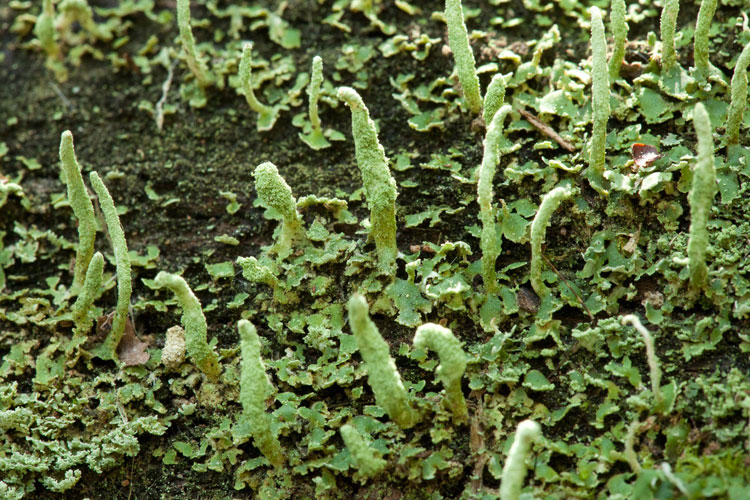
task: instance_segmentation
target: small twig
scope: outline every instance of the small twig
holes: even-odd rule
[[[563,282],[566,286],[576,297],[589,316],[591,321],[594,322],[594,316],[588,308],[582,298],[560,273],[544,254],[542,252],[541,256],[553,271]]]
[[[558,143],[561,147],[569,152],[575,152],[575,147],[561,137],[556,131],[546,124],[541,121],[534,115],[524,109],[516,109],[521,115],[541,132],[548,137]]]
[[[162,131],[164,119],[163,111],[163,107],[166,101],[169,90],[170,89],[173,77],[173,69],[177,61],[175,61],[167,67],[168,72],[167,77],[162,86],[162,95],[155,106],[155,118],[157,127],[159,131]]]
[[[72,104],[69,99],[65,96],[61,90],[55,83],[51,82],[50,81],[50,85],[52,88],[68,109],[72,109],[73,108]]]

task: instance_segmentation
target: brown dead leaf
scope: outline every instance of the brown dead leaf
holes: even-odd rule
[[[120,360],[127,366],[133,366],[145,364],[149,360],[150,356],[147,351],[148,343],[139,340],[135,333],[134,326],[128,317],[123,335],[117,348],[117,353]]]
[[[633,143],[631,150],[633,159],[636,167],[639,168],[647,168],[655,161],[662,157],[659,151],[656,147],[642,143]]]

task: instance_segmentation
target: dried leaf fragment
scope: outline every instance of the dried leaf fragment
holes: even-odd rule
[[[634,143],[631,149],[632,155],[635,165],[634,172],[638,168],[647,168],[662,156],[656,147],[642,143]]]

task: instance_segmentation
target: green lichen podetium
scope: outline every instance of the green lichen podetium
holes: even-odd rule
[[[701,288],[707,283],[708,271],[705,260],[709,238],[707,226],[714,197],[717,191],[711,123],[707,112],[702,103],[697,103],[694,108],[693,119],[698,141],[697,148],[697,163],[693,174],[692,185],[689,194],[690,214],[691,218],[687,251],[688,255],[688,265],[691,288]]]
[[[454,336],[451,330],[440,325],[431,323],[427,323],[418,327],[413,341],[414,347],[421,349],[430,349],[436,351],[441,362],[437,367],[436,372],[445,389],[446,399],[446,405],[453,413],[455,422],[462,422],[468,420],[468,412],[465,400],[461,388],[461,380],[467,364],[466,355],[461,346],[461,342]]]
[[[541,297],[546,296],[550,291],[543,282],[542,277],[542,268],[541,247],[545,237],[546,228],[553,213],[562,202],[572,196],[573,190],[568,186],[561,186],[553,189],[545,195],[533,220],[531,228],[531,249],[530,278],[531,284],[536,293]]]
[[[717,5],[717,0],[702,0],[700,6],[695,30],[694,41],[694,62],[696,73],[699,78],[705,78],[709,75],[710,65],[709,56],[710,52],[709,47],[709,32],[711,24]]]
[[[662,75],[666,74],[676,63],[675,36],[675,32],[679,8],[679,0],[665,0],[660,21],[660,25],[662,48]]]
[[[75,326],[74,332],[74,336],[79,338],[86,334],[90,329],[93,323],[93,318],[90,317],[89,311],[101,289],[104,260],[101,252],[96,252],[90,261],[82,288],[72,308],[72,315]]]
[[[61,136],[59,151],[59,156],[64,173],[68,200],[78,221],[78,231],[79,239],[76,254],[73,283],[71,287],[71,292],[76,295],[83,284],[88,266],[94,252],[94,246],[97,225],[93,206],[81,174],[81,168],[76,159],[72,133],[66,130]]]
[[[483,116],[484,121],[488,126],[495,114],[503,104],[506,91],[506,84],[504,75],[497,73],[499,74],[494,75],[487,88],[486,94],[484,99]]]
[[[606,57],[606,44],[604,28],[600,10],[596,7],[591,8],[591,41],[593,57],[592,70],[592,100],[593,128],[590,146],[589,168],[588,175],[592,185],[596,189],[601,192],[606,164],[605,156],[606,148],[607,123],[610,112],[610,85]]]
[[[56,59],[59,57],[60,49],[58,44],[55,39],[56,30],[54,25],[55,17],[55,10],[52,0],[44,0],[42,6],[42,11],[37,18],[34,28],[34,33],[38,40],[48,59]]]
[[[474,56],[470,46],[467,30],[464,19],[461,0],[445,0],[445,16],[448,29],[449,44],[453,55],[458,76],[468,108],[473,114],[479,114],[482,106],[482,99],[480,93],[479,80],[476,74],[476,68]]]
[[[309,117],[311,126],[311,130],[309,134],[304,134],[300,132],[299,136],[303,142],[313,149],[318,150],[330,147],[330,143],[325,137],[322,130],[321,123],[318,112],[318,102],[320,95],[320,89],[323,82],[323,62],[321,57],[317,55],[313,58],[311,72],[311,79],[307,89],[309,108]]]
[[[611,29],[613,36],[613,50],[608,64],[609,78],[612,82],[619,77],[620,69],[624,60],[626,39],[628,31],[628,25],[625,20],[626,12],[625,0],[612,0],[610,13],[611,25]]]
[[[492,186],[499,158],[498,145],[503,133],[502,128],[503,121],[512,108],[506,104],[494,115],[487,129],[484,141],[484,152],[478,175],[477,190],[477,197],[480,208],[479,218],[482,223],[482,229],[480,239],[480,246],[482,250],[482,274],[486,293],[493,294],[498,290],[495,267],[497,258],[499,254],[499,249],[496,225],[496,215],[492,205],[493,194]]]
[[[414,426],[419,420],[419,414],[409,405],[407,393],[404,387],[394,361],[390,356],[388,345],[382,337],[376,326],[369,317],[368,306],[363,296],[356,294],[350,298],[348,305],[348,313],[350,326],[368,373],[368,382],[375,396],[376,403],[383,408],[392,420],[400,427],[405,429]]]
[[[374,121],[370,117],[368,110],[358,93],[350,87],[341,87],[338,91],[338,98],[343,101],[350,107],[352,115],[352,134],[354,138],[356,160],[361,173],[366,196],[370,210],[371,236],[375,242],[380,270],[388,275],[393,273],[398,252],[396,236],[395,202],[397,195],[396,182],[390,172],[384,150],[378,139]]]
[[[271,416],[266,410],[266,396],[271,393],[273,389],[268,379],[261,356],[261,345],[255,326],[247,320],[239,320],[238,327],[241,344],[242,367],[240,378],[240,401],[242,405],[244,415],[248,420],[255,443],[258,448],[274,467],[281,467],[285,461],[281,446],[271,427]]]
[[[269,106],[261,103],[255,96],[252,86],[252,43],[246,43],[243,47],[238,73],[241,87],[249,107],[258,114],[256,125],[258,131],[266,131],[271,130],[277,119],[281,108]]]
[[[186,56],[186,61],[190,70],[196,79],[198,86],[202,89],[211,86],[213,82],[213,78],[205,64],[198,56],[196,45],[191,26],[190,0],[177,0],[177,18],[181,42]]]
[[[650,333],[642,324],[639,318],[632,314],[622,316],[621,321],[623,325],[631,324],[642,337],[646,348],[647,362],[649,366],[652,391],[658,407],[663,402],[663,395],[661,389],[661,370],[659,362],[655,352],[653,338]]]
[[[513,442],[503,469],[500,491],[500,500],[518,500],[520,495],[526,473],[526,460],[533,442],[541,437],[541,430],[540,426],[537,422],[530,420],[524,420],[518,425]]]
[[[131,274],[131,266],[125,236],[112,198],[107,188],[99,176],[97,172],[91,172],[90,179],[93,188],[97,195],[99,202],[107,227],[113,249],[116,265],[117,285],[118,297],[111,329],[102,345],[94,351],[94,355],[104,359],[117,359],[116,350],[125,329],[132,291]]]
[[[296,202],[290,187],[280,175],[276,166],[270,162],[264,162],[256,167],[254,174],[256,191],[258,195],[265,204],[280,213],[282,217],[282,225],[276,251],[281,258],[287,257],[291,252],[292,246],[296,243],[305,242],[307,238],[302,223],[302,219],[296,208]]]
[[[207,324],[199,301],[183,278],[177,275],[161,271],[157,275],[154,281],[155,285],[160,288],[167,287],[173,292],[179,304],[183,311],[181,321],[185,331],[186,350],[188,355],[203,374],[213,381],[217,380],[222,372],[216,354],[207,343]]]
[[[345,424],[340,428],[340,432],[346,446],[357,468],[358,473],[365,478],[372,478],[381,472],[388,463],[376,454],[378,452],[368,445],[365,440],[356,428],[350,424]]]
[[[748,65],[750,65],[750,43],[748,43],[742,51],[735,66],[731,84],[731,101],[727,117],[726,126],[726,132],[725,136],[727,145],[739,144],[739,132],[745,108],[747,104],[748,86]]]

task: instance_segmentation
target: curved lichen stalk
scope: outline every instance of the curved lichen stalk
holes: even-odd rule
[[[265,400],[268,394],[272,393],[273,389],[268,379],[260,353],[261,345],[255,326],[247,320],[239,320],[238,327],[241,343],[242,367],[240,379],[240,401],[242,405],[244,416],[248,419],[255,444],[258,448],[274,467],[279,467],[283,465],[285,459],[278,439],[271,429],[271,416],[266,410]]]
[[[735,66],[731,84],[731,100],[726,123],[726,141],[727,145],[733,145],[739,143],[739,132],[744,112],[747,104],[748,88],[748,67],[750,64],[750,43],[748,43],[742,51]]]
[[[59,155],[66,182],[68,200],[78,221],[78,231],[79,239],[77,247],[73,283],[70,291],[75,295],[83,284],[88,266],[94,252],[94,245],[96,234],[96,220],[93,206],[81,174],[81,168],[76,159],[71,131],[64,131],[61,136]]]
[[[482,250],[482,274],[486,293],[491,294],[497,292],[497,287],[495,267],[499,252],[496,227],[496,216],[492,204],[493,195],[492,186],[499,158],[499,141],[503,136],[502,125],[505,118],[512,108],[506,104],[494,115],[487,129],[484,144],[484,152],[482,162],[479,171],[477,186],[477,196],[480,209],[479,217],[482,223],[482,229],[480,239],[480,246]]]
[[[293,244],[307,241],[300,214],[297,211],[295,200],[290,187],[280,175],[276,166],[270,162],[264,162],[256,167],[254,172],[256,192],[264,203],[281,214],[282,222],[277,250],[280,257],[284,258],[290,254]]]
[[[513,442],[503,469],[500,491],[500,500],[518,500],[520,495],[526,473],[526,461],[533,442],[541,437],[541,429],[539,424],[531,420],[525,420],[518,425]]]
[[[115,259],[117,280],[117,302],[110,332],[101,346],[94,351],[95,355],[103,359],[117,359],[116,351],[125,329],[130,303],[130,297],[132,292],[131,271],[131,266],[125,237],[114,202],[107,188],[99,176],[97,172],[91,172],[90,179],[93,188],[97,195],[101,209],[106,223],[109,236],[113,249]]]
[[[530,236],[532,249],[530,269],[530,280],[533,288],[540,297],[546,296],[550,291],[543,282],[541,274],[542,270],[541,247],[545,237],[546,228],[550,218],[561,202],[572,196],[573,190],[568,186],[561,186],[555,188],[546,194],[542,200],[537,213],[532,223]]]
[[[344,424],[340,430],[341,435],[355,465],[359,474],[367,479],[375,476],[383,470],[388,463],[378,455],[377,451],[370,447],[356,428],[350,424]]]
[[[199,57],[197,52],[196,45],[191,26],[190,0],[177,0],[177,19],[181,42],[186,55],[186,61],[191,72],[196,79],[196,81],[201,89],[211,86],[213,82],[213,78],[205,64]]]
[[[266,131],[271,130],[276,121],[282,108],[277,106],[270,106],[263,104],[255,97],[252,85],[252,44],[246,43],[243,47],[241,59],[238,73],[241,89],[242,89],[249,107],[258,114],[256,125],[258,131]]]
[[[691,219],[687,252],[690,283],[693,288],[699,288],[705,285],[708,277],[708,270],[705,260],[709,238],[707,226],[714,197],[717,189],[714,162],[714,153],[711,123],[707,112],[702,103],[697,103],[693,112],[693,119],[698,141],[697,150],[697,163],[694,171],[691,189],[689,194],[690,214]]]
[[[479,80],[476,74],[476,68],[474,56],[469,43],[469,39],[464,19],[461,0],[445,0],[445,15],[448,31],[449,45],[453,54],[458,76],[468,108],[472,113],[479,114],[482,106],[482,99],[480,93]]]
[[[309,117],[311,128],[310,134],[299,133],[300,138],[309,146],[316,150],[324,149],[330,146],[330,142],[326,139],[322,129],[321,123],[318,112],[318,103],[321,92],[321,86],[323,82],[323,62],[321,57],[317,55],[313,58],[311,72],[311,79],[307,89]]]
[[[468,419],[468,412],[465,400],[461,388],[461,380],[467,364],[466,355],[461,346],[461,342],[454,336],[451,330],[438,324],[428,323],[418,327],[413,341],[414,347],[421,349],[431,349],[437,352],[440,362],[436,370],[437,375],[443,384],[446,396],[446,405],[453,413],[455,422],[462,422]]]
[[[348,314],[350,326],[355,338],[360,353],[367,369],[368,382],[375,396],[376,403],[383,408],[392,420],[402,428],[410,428],[419,421],[419,414],[409,405],[407,393],[403,385],[394,361],[390,356],[388,344],[383,339],[376,326],[369,317],[367,301],[361,295],[355,294],[350,299],[348,303]]]
[[[650,378],[652,389],[652,394],[654,395],[657,407],[660,407],[664,399],[661,389],[661,370],[659,361],[656,355],[653,339],[650,332],[643,326],[639,318],[632,314],[622,316],[621,321],[623,325],[630,323],[642,337],[646,348],[647,362],[649,366],[650,374]]]
[[[214,381],[219,378],[221,371],[217,356],[208,344],[207,339],[207,324],[199,301],[182,277],[162,271],[157,274],[154,283],[159,288],[169,288],[174,294],[183,311],[181,321],[185,331],[185,338],[187,354],[199,369],[203,373],[210,379]]]
[[[396,238],[395,202],[397,195],[396,182],[390,172],[384,150],[378,139],[375,124],[370,117],[368,110],[358,93],[350,87],[341,87],[338,91],[338,98],[343,101],[350,107],[352,115],[352,134],[354,138],[356,160],[361,173],[370,212],[371,235],[375,242],[380,270],[390,274],[395,268],[395,261],[398,254]]]

